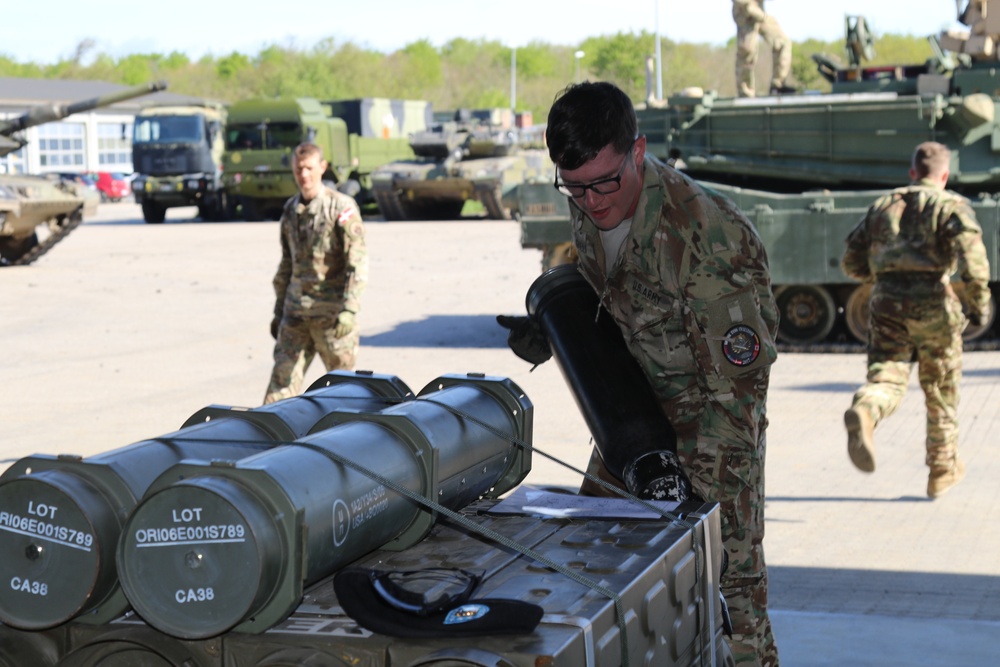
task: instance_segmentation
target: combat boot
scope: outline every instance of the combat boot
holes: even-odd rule
[[[860,470],[866,472],[875,472],[875,455],[873,434],[874,426],[873,420],[868,411],[862,408],[853,407],[846,411],[844,419],[848,434],[848,453],[853,464]]]
[[[956,457],[954,464],[950,467],[936,466],[932,467],[929,477],[927,489],[927,495],[931,498],[937,498],[943,495],[954,486],[958,484],[965,477],[965,465],[962,460]]]

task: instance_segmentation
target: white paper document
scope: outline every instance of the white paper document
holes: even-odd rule
[[[487,511],[491,515],[528,515],[555,518],[638,519],[661,519],[666,518],[642,504],[623,498],[608,498],[592,497],[548,491],[523,484]],[[666,512],[675,513],[679,503],[662,501],[647,501],[651,505]]]

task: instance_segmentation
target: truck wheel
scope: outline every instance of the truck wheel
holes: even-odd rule
[[[240,204],[242,211],[242,220],[249,222],[258,222],[264,220],[264,214],[258,202],[253,199],[245,197],[240,198]]]
[[[779,318],[778,338],[785,342],[795,344],[813,343],[824,340],[832,329],[836,318],[836,307],[832,295],[821,285],[793,285],[781,288],[776,295]]]
[[[224,201],[223,214],[225,220],[230,221],[238,220],[240,216],[240,212],[239,208],[240,204],[240,198],[236,196],[229,197],[227,194]]]
[[[141,206],[144,219],[146,223],[156,224],[163,223],[165,219],[166,207],[155,202],[146,200],[148,201],[143,201]]]
[[[214,220],[222,222],[230,220],[232,218],[231,213],[231,206],[227,194],[223,191],[219,191],[215,200],[215,206],[213,214]]]

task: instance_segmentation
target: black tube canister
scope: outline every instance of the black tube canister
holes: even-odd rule
[[[128,611],[129,604],[118,579],[114,556],[123,523],[153,481],[177,463],[186,460],[234,462],[303,436],[321,419],[338,409],[377,410],[413,398],[413,392],[395,376],[334,371],[321,378],[303,395],[253,409],[211,406],[193,415],[180,430],[89,457],[37,455],[21,458],[0,475],[0,582],[0,622],[24,630],[38,630],[54,627],[71,620],[92,625],[102,624]]]
[[[512,489],[530,470],[530,457],[519,456],[515,440],[530,444],[532,405],[513,381],[474,374],[463,378],[445,375],[423,389],[417,397],[376,412],[345,412],[334,419],[335,425],[227,466],[200,461],[181,462],[156,480],[123,527],[117,558],[122,587],[139,615],[155,629],[181,639],[204,639],[232,630],[245,633],[263,632],[288,615],[301,600],[304,588],[377,548],[406,549],[423,539],[435,524],[435,514],[365,473],[341,462],[350,461],[423,498],[457,511],[481,496],[496,497]]]
[[[625,484],[628,491],[641,498],[660,500],[684,500],[690,496],[690,482],[681,469],[676,455],[677,437],[641,368],[631,354],[616,323],[600,304],[594,291],[574,265],[562,265],[547,271],[530,286],[526,299],[528,312],[542,331],[584,417],[606,469]]]

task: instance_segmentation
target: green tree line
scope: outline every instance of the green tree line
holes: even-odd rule
[[[183,53],[136,53],[116,58],[94,50],[92,41],[80,42],[73,56],[52,64],[24,63],[0,53],[0,77],[95,80],[131,85],[166,78],[171,92],[229,102],[250,98],[300,96],[327,100],[378,97],[429,100],[435,109],[510,107],[512,60],[516,65],[516,110],[532,112],[537,123],[544,120],[555,94],[577,78],[614,81],[638,103],[657,87],[648,77],[656,36],[645,31],[592,37],[575,46],[534,42],[513,50],[498,41],[455,38],[438,48],[426,40],[417,40],[390,54],[327,38],[307,48],[269,44],[254,55],[235,52],[192,60]],[[735,94],[734,70],[735,38],[724,45],[678,42],[661,38],[662,89],[665,95],[695,86],[727,96]],[[793,44],[793,75],[799,88],[827,92],[830,85],[820,76],[810,55],[820,53],[846,64],[844,39],[832,42],[809,40]],[[923,64],[933,53],[925,38],[887,34],[877,38],[877,55],[870,64]],[[758,87],[768,85],[771,57],[763,42],[758,65]],[[577,61],[576,52],[585,54]]]

